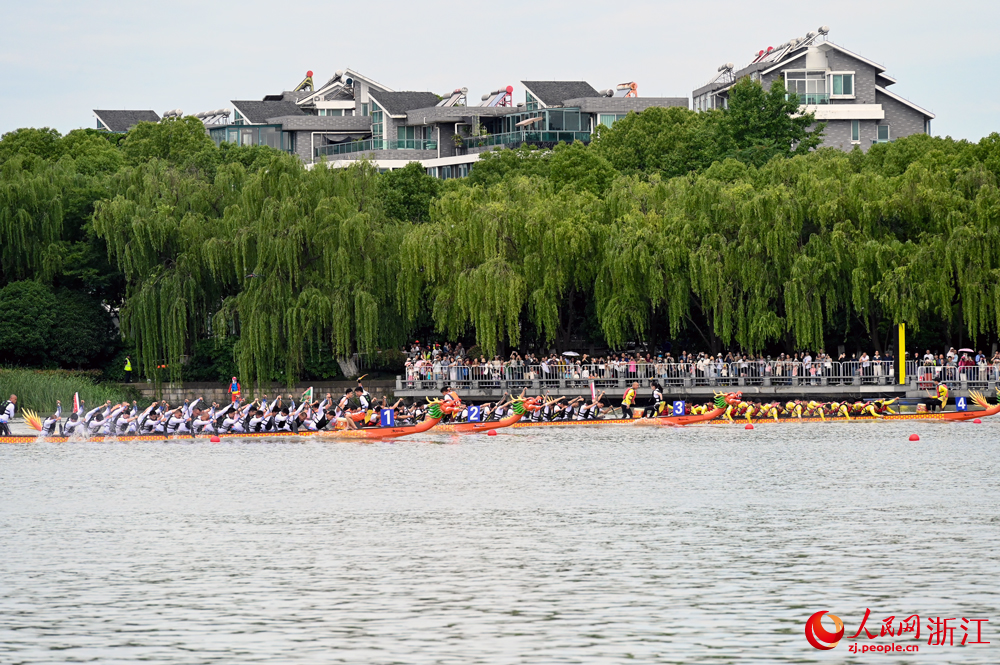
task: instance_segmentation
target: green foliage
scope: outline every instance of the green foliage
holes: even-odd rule
[[[98,383],[86,372],[47,371],[18,369],[0,369],[0,391],[5,401],[10,394],[16,394],[18,398],[18,410],[22,411],[26,408],[34,411],[44,418],[55,411],[57,399],[62,402],[64,419],[72,409],[74,393],[79,392],[80,398],[90,409],[109,400],[115,403],[140,399],[138,391],[130,388],[113,384]]]
[[[160,159],[182,169],[196,172],[211,173],[220,155],[213,141],[209,138],[201,121],[191,115],[179,118],[167,118],[158,123],[144,122],[137,124],[128,134],[121,147],[124,157],[130,164],[137,165],[153,159]]]
[[[115,352],[118,343],[110,317],[98,301],[81,294],[65,291],[54,293],[49,287],[34,281],[12,282],[0,290],[0,310],[4,313],[0,320],[0,357],[13,365],[52,367],[98,367]]]
[[[622,173],[632,175],[642,174],[649,175],[657,174],[665,178],[684,175],[690,172],[703,170],[719,159],[723,151],[720,145],[719,126],[722,121],[722,112],[697,113],[685,108],[675,107],[669,108],[651,107],[639,113],[630,113],[610,128],[599,126],[593,146],[613,167]]]
[[[730,152],[743,161],[760,166],[775,156],[787,157],[793,154],[805,154],[814,149],[820,144],[825,123],[816,123],[813,113],[798,114],[800,101],[794,93],[788,94],[782,79],[776,80],[766,92],[759,83],[745,77],[736,83],[729,91],[728,107],[721,124],[723,136],[722,140],[729,144]]]
[[[441,190],[441,181],[428,175],[420,162],[411,162],[403,168],[391,171],[382,175],[378,180],[378,189],[383,201],[383,205],[386,215],[390,218],[407,222],[429,222],[431,203]]]
[[[571,145],[561,144],[556,147],[550,161],[550,179],[557,191],[569,186],[579,191],[588,191],[602,197],[610,186],[616,174],[615,170],[608,161],[594,151],[589,149],[582,143],[578,141]]]
[[[548,158],[552,151],[538,149],[533,146],[523,145],[513,150],[501,149],[484,152],[466,180],[468,185],[479,185],[488,186],[496,184],[505,178],[519,176],[537,176],[548,177],[550,165]]]
[[[823,130],[777,82],[768,90],[746,79],[731,88],[728,110],[699,113],[680,108],[651,108],[599,129],[593,143],[484,152],[468,178],[440,183],[415,163],[384,175],[364,160],[347,169],[305,168],[293,157],[266,147],[216,146],[192,117],[136,126],[125,138],[95,131],[18,130],[0,138],[0,350],[6,362],[38,366],[104,367],[117,376],[124,347],[130,350],[137,376],[223,382],[236,373],[248,384],[339,377],[338,357],[361,351],[372,369],[398,374],[404,359],[395,349],[414,331],[476,343],[470,353],[489,356],[525,345],[568,347],[584,342],[621,348],[631,341],[691,340],[703,348],[821,347],[849,339],[872,339],[896,322],[946,335],[995,336],[1000,322],[1000,133],[974,144],[919,135],[846,153],[816,148]],[[111,312],[117,314],[124,343],[111,340]]]

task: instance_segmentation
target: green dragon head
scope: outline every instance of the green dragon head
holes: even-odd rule
[[[431,418],[435,418],[439,419],[443,417],[443,412],[438,402],[434,402],[429,405],[428,410],[428,414]]]
[[[515,414],[520,415],[524,415],[526,411],[524,405],[524,400],[518,400],[513,401],[512,408]]]

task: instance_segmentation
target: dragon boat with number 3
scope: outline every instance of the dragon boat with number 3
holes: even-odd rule
[[[1000,412],[1000,389],[998,389],[998,405],[991,405],[983,395],[976,391],[970,391],[970,399],[983,410],[944,412],[921,412],[910,414],[903,414],[891,412],[873,414],[867,413],[842,415],[838,413],[824,413],[820,415],[779,415],[776,409],[773,414],[766,412],[735,415],[739,410],[747,405],[742,399],[742,393],[716,393],[713,407],[700,414],[675,416],[671,415],[648,418],[620,419],[564,420],[516,423],[513,427],[626,425],[639,426],[685,426],[699,423],[728,424],[743,421],[749,424],[851,421],[936,420],[962,422],[995,415]]]

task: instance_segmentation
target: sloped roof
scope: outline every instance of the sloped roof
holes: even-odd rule
[[[566,99],[600,97],[599,93],[588,83],[584,81],[520,81],[524,86],[538,99],[547,106],[562,105]]]
[[[289,101],[231,100],[232,105],[251,123],[258,124],[264,124],[268,118],[273,117],[305,114],[295,102]]]
[[[878,94],[883,94],[897,101],[898,102],[910,107],[918,112],[931,119],[935,119],[936,118],[935,114],[896,94],[887,90],[880,86],[876,86],[876,102]]]
[[[439,99],[435,93],[429,92],[404,91],[400,92],[380,92],[369,92],[369,96],[379,103],[389,114],[394,116],[405,115],[407,111],[414,109],[433,107],[438,103]]]
[[[126,132],[140,122],[160,122],[160,116],[155,112],[151,110],[94,110],[93,112],[107,129],[112,132]]]

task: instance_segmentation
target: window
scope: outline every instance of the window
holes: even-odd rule
[[[384,128],[384,119],[383,112],[377,104],[378,103],[371,102],[372,131],[372,144],[373,149],[381,149],[381,143],[384,138],[383,134]],[[369,106],[364,103],[363,107]]]
[[[526,102],[525,109],[528,111],[533,111],[538,109],[539,105],[537,100],[531,93],[526,91]]]
[[[103,129],[104,127],[104,126],[100,119],[97,119],[97,129]]]
[[[622,119],[627,116],[624,114],[599,114],[599,124],[603,125],[607,127],[612,127],[615,122]]]
[[[827,104],[829,99],[827,88],[827,77],[825,71],[802,71],[788,71],[784,73],[786,90],[797,95],[799,103],[808,105]]]
[[[399,126],[397,129],[397,149],[413,149],[417,148],[416,133],[417,128],[410,126],[412,127]]]
[[[844,74],[834,74],[831,76],[832,82],[832,94],[836,96],[854,97],[853,83],[854,73],[846,73]]]
[[[855,142],[860,142],[860,120],[851,120],[851,141],[857,143]]]
[[[234,109],[233,114],[233,120],[232,124],[237,125],[243,125],[243,118],[237,109]]]
[[[931,135],[931,121],[930,119],[926,119],[924,125],[925,123],[925,129],[924,127],[925,134],[930,135]]]
[[[440,169],[440,179],[452,179],[452,166],[441,166]]]
[[[438,171],[437,167],[430,167],[426,169],[426,171],[427,175],[432,176],[430,177],[437,178],[438,176]]]
[[[890,139],[890,125],[877,125],[877,135],[876,142],[881,143],[888,142]]]
[[[362,116],[368,116],[369,114],[369,104],[367,103],[362,103]],[[373,109],[377,108],[377,104],[372,103],[372,105]]]

